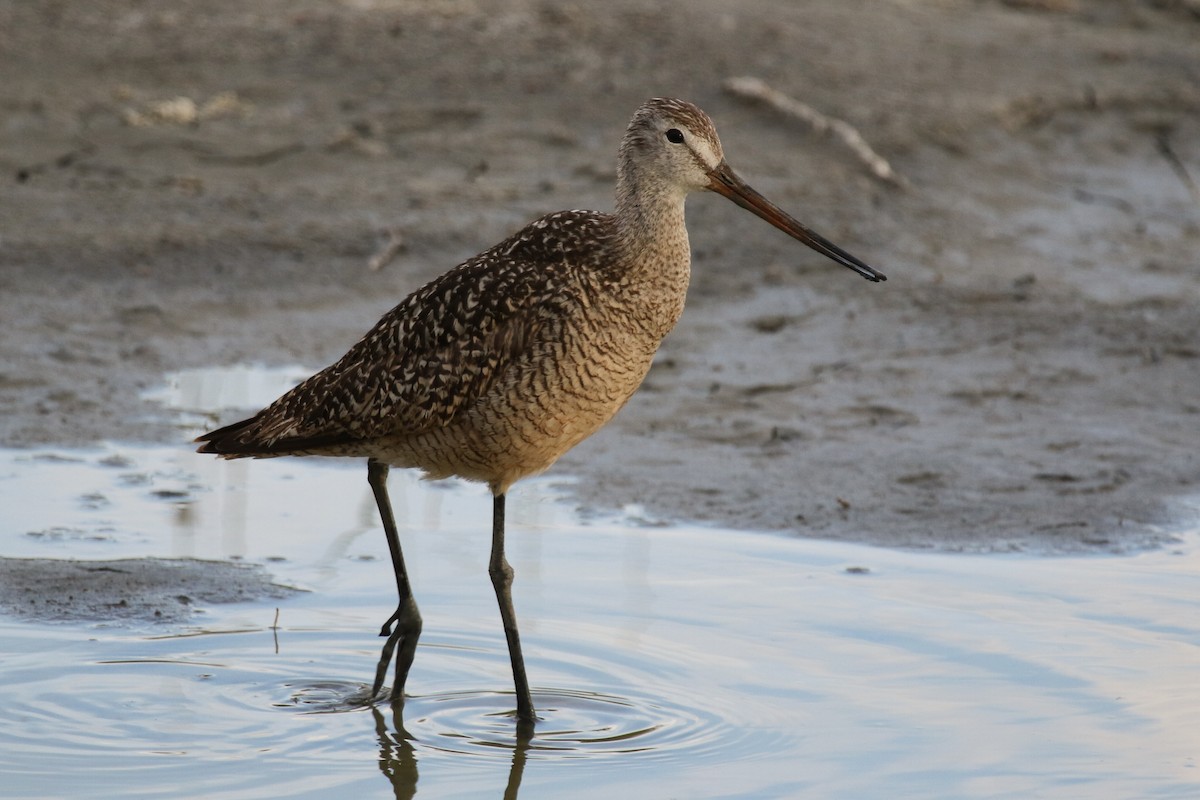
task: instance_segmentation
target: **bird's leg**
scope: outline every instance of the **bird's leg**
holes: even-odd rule
[[[536,719],[525,669],[511,592],[514,572],[504,555],[505,503],[505,494],[496,494],[494,498],[493,517],[493,535],[489,571],[499,606],[512,666],[517,704],[519,731],[523,728],[530,733]]]
[[[399,599],[397,609],[383,625],[380,635],[388,637],[381,654],[371,696],[375,698],[380,692],[387,667],[398,644],[399,652],[396,656],[395,679],[392,690],[392,700],[402,699],[405,682],[415,654],[416,647],[422,628],[422,619],[414,599],[400,546],[399,538],[387,490],[386,482],[389,471],[388,465],[373,459],[368,459],[368,481],[375,498],[388,543],[396,580]],[[390,628],[394,622],[396,626],[394,633]]]

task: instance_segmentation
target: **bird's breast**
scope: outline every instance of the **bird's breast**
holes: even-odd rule
[[[504,465],[504,475],[487,479],[500,486],[546,469],[560,456],[606,424],[632,396],[646,376],[665,330],[662,325],[646,325],[647,318],[620,303],[586,306],[546,327],[524,356],[510,365],[494,386],[469,409],[464,420],[477,444],[476,448],[494,454],[488,461]]]

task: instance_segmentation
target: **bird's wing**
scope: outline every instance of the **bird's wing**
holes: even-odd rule
[[[200,438],[211,443],[207,452],[265,454],[310,450],[394,434],[414,434],[450,424],[458,413],[484,394],[502,372],[518,362],[540,335],[552,335],[553,322],[567,311],[562,305],[580,301],[582,289],[568,284],[579,279],[580,272],[560,247],[546,246],[545,221],[557,218],[555,214],[532,224],[514,236],[425,285],[390,311],[336,363],[307,379],[252,418]],[[589,222],[581,217],[571,225]]]

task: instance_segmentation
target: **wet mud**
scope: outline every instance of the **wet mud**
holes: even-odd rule
[[[543,212],[568,207],[610,208],[616,146],[630,112],[649,95],[691,98],[716,119],[730,163],[764,194],[890,277],[882,286],[859,280],[715,196],[688,201],[695,273],[688,308],[641,391],[613,423],[556,465],[586,512],[635,507],[650,520],[682,520],[910,547],[977,550],[1120,551],[1163,543],[1184,520],[1177,501],[1200,488],[1200,201],[1200,90],[1195,79],[1198,20],[1192,3],[688,3],[398,2],[21,3],[4,5],[0,166],[0,443],[12,447],[115,441],[182,442],[193,433],[173,411],[142,396],[172,370],[241,363],[326,365],[408,292]],[[854,126],[904,177],[907,189],[876,181],[838,141],[722,89],[726,80],[747,74]]]

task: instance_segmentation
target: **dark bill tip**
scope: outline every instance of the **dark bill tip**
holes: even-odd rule
[[[808,228],[780,209],[743,181],[723,162],[709,173],[710,181],[708,188],[748,210],[799,241],[836,262],[854,271],[869,281],[876,282],[886,281],[885,275]]]

